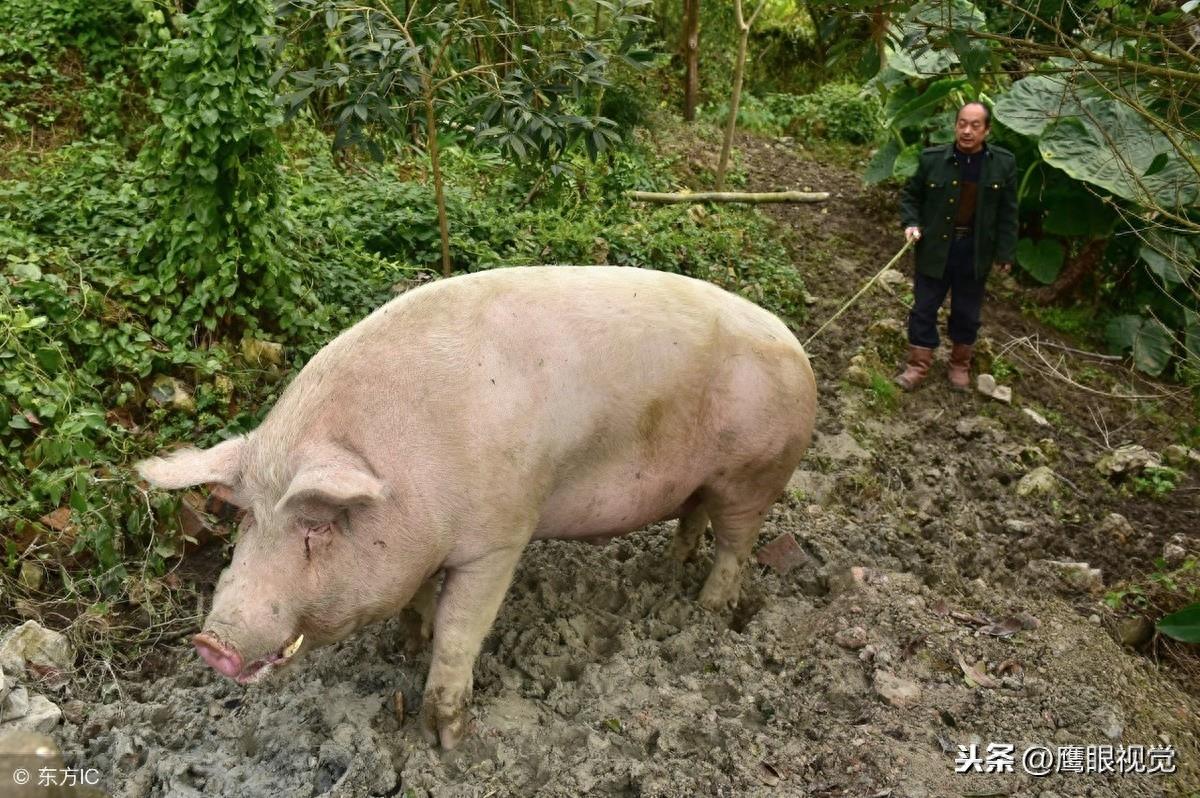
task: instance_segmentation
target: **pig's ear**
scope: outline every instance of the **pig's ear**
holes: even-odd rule
[[[385,493],[385,485],[363,468],[348,464],[338,463],[311,466],[302,470],[294,477],[285,494],[274,507],[277,514],[303,507],[307,515],[320,516],[320,520],[327,520],[345,508],[369,505],[382,499]]]
[[[238,484],[241,472],[241,458],[247,440],[240,435],[206,450],[190,448],[175,452],[165,457],[155,457],[138,462],[135,467],[139,473],[148,483],[159,488],[176,489],[202,484],[218,484],[233,488]]]

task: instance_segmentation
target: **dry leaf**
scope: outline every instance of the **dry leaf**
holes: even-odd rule
[[[999,682],[987,674],[984,670],[985,664],[981,661],[973,665],[968,665],[960,653],[956,652],[957,660],[960,667],[971,686],[976,686],[988,688],[995,688],[999,686]]]

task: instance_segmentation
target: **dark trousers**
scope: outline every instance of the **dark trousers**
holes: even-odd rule
[[[948,333],[952,342],[958,344],[974,344],[977,337],[984,294],[984,282],[976,278],[974,270],[974,240],[970,237],[952,241],[945,271],[941,280],[917,272],[914,284],[914,303],[908,318],[908,338],[911,345],[934,349],[938,347],[937,314],[947,295],[951,293],[951,311],[948,323]]]

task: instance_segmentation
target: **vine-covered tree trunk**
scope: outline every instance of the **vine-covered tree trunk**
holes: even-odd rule
[[[1089,240],[1076,256],[1068,261],[1053,284],[1039,289],[1034,293],[1036,301],[1047,304],[1060,301],[1076,290],[1085,278],[1096,271],[1107,249],[1109,239],[1106,237]]]
[[[699,91],[699,74],[698,70],[699,48],[700,0],[684,0],[683,45],[685,64],[684,99],[684,119],[689,122],[694,121]]]

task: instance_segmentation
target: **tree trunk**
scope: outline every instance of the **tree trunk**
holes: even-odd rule
[[[684,120],[690,122],[694,121],[698,101],[699,81],[698,67],[699,41],[700,0],[684,0],[684,25],[683,46],[685,62],[684,101]]]
[[[433,177],[439,227],[443,276],[449,277],[452,272],[449,244],[448,224],[437,136],[437,126],[433,96],[430,89],[425,98],[426,112],[426,130],[427,144]]]
[[[1044,304],[1059,302],[1077,289],[1084,279],[1094,272],[1103,259],[1109,242],[1109,238],[1096,238],[1087,242],[1076,256],[1069,261],[1053,284],[1038,289],[1033,292],[1034,299],[1039,303]]]
[[[740,102],[740,97],[750,28],[749,24],[740,25],[737,56],[729,107],[729,111],[716,179],[715,187],[718,192],[723,190],[728,163]],[[740,24],[741,19],[741,0],[735,0],[735,6]]]
[[[829,198],[829,192],[803,192],[793,191],[771,192],[720,192],[666,193],[639,191],[629,191],[625,194],[634,201],[665,203],[734,202],[755,204],[793,202],[822,202]]]

